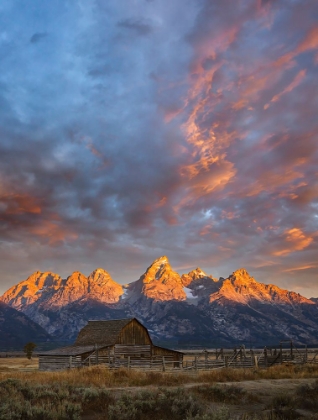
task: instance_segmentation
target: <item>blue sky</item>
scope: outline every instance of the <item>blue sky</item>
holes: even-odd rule
[[[185,273],[198,266],[215,277],[226,277],[239,267],[245,267],[256,280],[296,291],[308,297],[318,296],[318,140],[318,23],[318,4],[316,0],[238,0],[174,0],[101,1],[34,1],[2,0],[0,7],[0,293],[37,270],[52,271],[66,277],[77,269],[87,275],[97,267],[105,268],[117,282],[123,283],[137,280],[153,260],[166,254],[176,272]]]

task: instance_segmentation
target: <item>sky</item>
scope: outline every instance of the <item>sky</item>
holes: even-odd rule
[[[60,0],[48,1],[2,0],[0,4],[0,293],[37,271],[51,271],[66,277],[76,270],[88,275],[97,267],[106,269],[121,284],[137,280],[154,259],[166,254],[174,270],[184,274],[197,267],[216,277],[226,277],[242,266],[258,281],[295,291],[309,297],[318,296],[318,0],[90,0]]]

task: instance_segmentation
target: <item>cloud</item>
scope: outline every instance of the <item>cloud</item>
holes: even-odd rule
[[[317,252],[317,134],[317,53],[316,4],[310,0],[286,2],[243,0],[233,5],[233,1],[140,1],[134,2],[133,16],[121,2],[34,2],[34,8],[27,8],[22,0],[11,2],[5,0],[2,6],[0,78],[0,211],[1,217],[0,244],[3,290],[38,269],[53,270],[64,276],[77,269],[87,273],[102,265],[120,282],[134,281],[155,258],[166,253],[175,267],[192,267],[199,265],[207,272],[225,277],[238,267],[245,266],[257,280],[275,283],[289,289],[300,287],[306,295],[318,295],[315,263]],[[290,271],[294,267],[313,267]]]
[[[301,229],[297,228],[292,228],[285,231],[283,236],[286,248],[274,252],[273,254],[276,256],[283,256],[292,253],[296,251],[301,251],[306,248],[312,243],[313,239],[312,237],[305,234]]]
[[[33,44],[37,43],[41,41],[46,37],[49,35],[45,32],[41,33],[34,33],[30,39],[30,43],[34,43]]]
[[[277,102],[283,95],[292,91],[300,84],[306,75],[306,70],[301,70],[296,76],[292,82],[281,92],[277,94],[274,96],[273,97],[270,102]],[[267,108],[271,105],[267,104],[265,106],[264,104],[264,109],[269,109]]]
[[[134,33],[139,36],[147,36],[152,33],[154,29],[152,24],[149,22],[143,19],[139,18],[130,18],[128,19],[122,20],[117,23],[118,27],[120,27],[128,30]]]

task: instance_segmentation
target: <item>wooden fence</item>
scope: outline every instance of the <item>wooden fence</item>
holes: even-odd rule
[[[204,370],[208,370],[228,368],[267,368],[277,364],[284,364],[288,363],[293,364],[318,363],[318,349],[298,349],[291,345],[288,349],[281,346],[277,348],[266,348],[259,350],[246,350],[243,345],[239,349],[229,350],[192,351],[185,352],[183,361],[174,360],[173,356],[165,356],[139,357],[130,356],[126,357],[119,357],[107,355],[99,355],[98,352],[93,352],[83,361],[80,356],[52,356],[48,358],[44,356],[40,356],[40,370],[55,370],[77,368],[85,366],[102,365],[110,369],[125,368],[152,371],[172,371],[195,372]]]

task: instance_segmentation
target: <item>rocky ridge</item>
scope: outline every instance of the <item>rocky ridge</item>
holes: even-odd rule
[[[2,302],[0,302],[0,349],[7,351],[13,349],[17,349],[22,350],[23,346],[30,341],[35,342],[45,342],[50,340],[51,338],[47,332],[35,322],[28,318],[25,314],[10,307]]]
[[[47,332],[60,339],[74,339],[79,331],[89,319],[110,319],[135,316],[148,327],[153,338],[157,341],[183,345],[189,343],[196,344],[227,345],[240,342],[263,343],[285,339],[292,339],[297,342],[318,343],[318,305],[314,300],[308,299],[296,293],[281,289],[274,285],[259,283],[242,268],[234,272],[227,278],[217,279],[197,268],[181,276],[172,269],[167,257],[163,256],[154,261],[138,280],[123,286],[116,283],[106,271],[100,268],[95,270],[87,277],[79,272],[75,272],[65,280],[51,272],[43,273],[37,272],[4,293],[0,300],[6,304],[24,313],[44,328]]]

